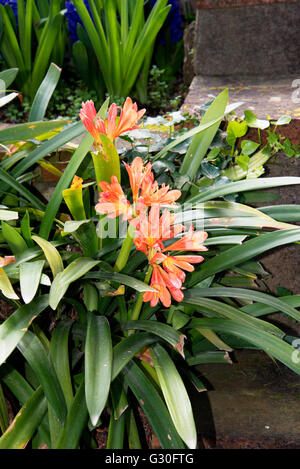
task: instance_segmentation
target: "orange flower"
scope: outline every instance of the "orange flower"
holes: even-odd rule
[[[171,295],[166,285],[163,277],[161,273],[162,269],[157,265],[153,264],[153,272],[151,280],[150,286],[156,290],[156,292],[148,291],[144,293],[143,298],[144,302],[150,301],[151,307],[157,306],[159,299],[166,308],[170,307],[171,303]]]
[[[153,272],[151,280],[150,286],[156,290],[156,292],[145,292],[143,299],[144,302],[150,301],[150,304],[152,307],[157,305],[159,299],[166,308],[170,307],[171,303],[171,295],[177,301],[182,301],[184,296],[182,292],[182,284],[176,275],[171,274],[167,274],[159,265],[153,263]]]
[[[206,240],[207,236],[208,236],[206,232],[200,231],[195,232],[192,224],[189,231],[180,239],[163,250],[174,251],[188,250],[195,251],[207,251],[207,248],[201,244]]]
[[[82,121],[85,127],[88,131],[93,137],[96,143],[97,144],[101,144],[99,134],[105,134],[106,130],[105,125],[102,119],[96,117],[97,113],[93,102],[94,101],[90,100],[82,104],[82,108],[79,114],[80,118]]]
[[[185,274],[183,270],[190,272],[194,271],[194,267],[190,264],[195,263],[200,263],[205,259],[201,256],[165,256],[165,259],[163,261],[163,267],[168,273],[172,273],[178,277],[183,283],[185,279]]]
[[[100,194],[99,203],[95,207],[96,212],[102,214],[107,214],[109,218],[114,218],[122,214],[123,216],[123,220],[127,220],[131,218],[132,214],[132,210],[131,206],[129,202],[126,198],[116,176],[111,176],[111,184],[104,181],[100,182],[99,184],[102,191]]]
[[[107,134],[109,138],[113,141],[121,134],[127,131],[133,130],[141,127],[136,125],[145,113],[146,109],[138,111],[136,103],[133,103],[130,97],[127,97],[121,111],[120,117],[117,124],[117,111],[118,107],[113,103],[110,107],[107,123]]]
[[[0,268],[4,267],[9,264],[15,262],[15,256],[9,256],[1,257],[0,255]]]
[[[127,97],[124,104],[123,108],[121,108],[121,113],[119,119],[117,115],[119,107],[114,103],[110,106],[107,120],[104,121],[95,115],[97,115],[95,107],[92,99],[82,104],[82,108],[79,114],[82,121],[88,131],[94,138],[95,142],[99,145],[101,142],[99,134],[106,134],[111,141],[113,142],[118,136],[127,131],[139,128],[137,124],[138,120],[143,116],[146,111],[145,109],[138,111],[137,108],[137,104],[132,102],[131,98]]]
[[[148,177],[144,179],[142,184],[141,197],[143,202],[146,206],[150,206],[154,203],[167,204],[173,204],[181,195],[181,191],[177,190],[169,190],[169,186],[163,183],[160,189],[159,188],[157,181],[153,182],[154,178],[153,173],[150,173]]]
[[[164,250],[164,246],[162,242],[175,236],[184,230],[184,226],[179,224],[175,225],[173,223],[175,219],[175,214],[170,214],[166,209],[160,217],[160,209],[159,204],[153,204],[150,210],[148,216],[144,213],[140,214],[138,223],[133,223],[136,225],[137,235],[134,240],[137,249],[143,251],[150,259],[158,251]]]
[[[133,201],[136,202],[139,195],[139,191],[142,186],[144,180],[148,178],[151,173],[152,164],[148,162],[145,167],[143,161],[140,157],[136,157],[133,161],[131,166],[124,162],[124,164],[128,173],[129,178],[133,197]]]

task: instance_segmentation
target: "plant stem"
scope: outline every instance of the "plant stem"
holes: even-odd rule
[[[134,237],[134,227],[130,224],[127,231],[127,234],[117,259],[115,263],[114,270],[116,272],[120,272],[125,266],[128,260],[130,254],[133,241]]]
[[[138,320],[140,313],[142,307],[143,301],[144,292],[141,292],[138,297],[131,315],[131,320]],[[151,265],[149,265],[148,271],[147,271],[144,282],[147,284],[149,283],[152,274],[152,270],[153,270]]]

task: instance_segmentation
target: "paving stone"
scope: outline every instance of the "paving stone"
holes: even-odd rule
[[[208,364],[196,366],[203,381],[207,386],[208,392],[194,393],[192,399],[198,433],[204,447],[209,448],[245,449],[300,448],[300,429],[299,425],[300,411],[299,401],[300,395],[300,376],[295,373],[280,362],[274,361],[262,351],[250,350],[238,350],[234,352],[235,362],[231,364]]]

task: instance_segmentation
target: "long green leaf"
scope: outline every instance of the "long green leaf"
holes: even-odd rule
[[[15,256],[19,255],[26,250],[27,250],[27,245],[23,238],[15,228],[2,221],[1,224],[3,237],[9,246],[11,250]]]
[[[153,291],[153,288],[147,284],[135,278],[128,275],[122,274],[115,272],[94,271],[85,275],[83,279],[101,279],[116,282],[120,284],[123,284],[132,288],[140,292]]]
[[[213,311],[217,313],[230,319],[234,319],[244,324],[249,324],[274,334],[280,337],[284,337],[284,332],[274,325],[248,315],[239,309],[221,302],[202,297],[199,295],[199,291],[194,293],[194,289],[189,289],[185,294],[184,302],[191,305],[200,306],[204,310]]]
[[[202,161],[218,129],[225,112],[228,99],[228,89],[224,89],[212,103],[201,120],[201,124],[206,124],[216,119],[219,119],[214,125],[209,127],[206,131],[194,136],[185,156],[180,169],[181,174],[188,177],[192,180],[196,175]]]
[[[21,294],[23,299],[25,303],[30,303],[35,296],[40,283],[42,272],[44,266],[45,260],[41,260],[39,261],[21,263],[20,268],[20,284]]]
[[[210,200],[230,194],[268,188],[275,187],[300,184],[300,177],[271,177],[273,178],[252,179],[242,180],[242,181],[226,183],[220,186],[210,189],[206,190],[191,198],[186,201],[190,204],[194,204],[205,201]]]
[[[54,277],[64,270],[63,262],[59,253],[55,246],[49,242],[38,236],[33,236],[32,239],[40,246],[43,251],[46,258],[50,266],[53,276]]]
[[[33,101],[29,117],[29,122],[38,121],[42,120],[44,118],[48,104],[55,89],[61,74],[61,70],[58,66],[51,62],[48,71],[44,79],[38,89]]]
[[[32,100],[45,75],[49,62],[50,57],[59,33],[63,19],[63,15],[57,14],[53,19],[49,18],[49,25],[47,33],[44,37],[40,39],[39,44],[35,59],[32,73],[31,94]]]
[[[101,261],[96,261],[90,258],[81,257],[72,262],[70,265],[56,275],[52,283],[50,290],[49,303],[52,309],[55,309],[67,290],[70,284],[77,280],[87,273],[91,269],[97,265]]]
[[[33,139],[41,136],[47,133],[61,130],[70,121],[64,120],[54,120],[42,122],[44,121],[30,123],[20,124],[7,128],[0,130],[0,143],[13,143],[17,141],[25,141]]]
[[[11,85],[16,77],[18,72],[18,68],[9,68],[11,69],[4,70],[0,72],[0,80],[2,80],[4,82],[5,86],[6,89]],[[1,91],[6,91],[2,89],[1,89],[0,90]]]
[[[187,328],[208,328],[217,331],[232,334],[245,340],[255,345],[269,354],[273,356],[298,374],[300,374],[300,368],[299,359],[295,359],[295,353],[298,354],[297,350],[287,343],[274,335],[250,325],[243,324],[237,321],[229,319],[218,319],[212,318],[210,319],[203,318],[199,319],[194,319],[188,324]]]
[[[123,329],[128,330],[144,330],[160,337],[166,341],[176,349],[180,354],[184,356],[183,349],[183,345],[185,336],[181,334],[174,328],[166,324],[155,321],[147,320],[133,320],[122,324]]]
[[[247,305],[242,307],[241,309],[248,314],[249,314],[255,317],[259,317],[264,315],[273,313],[278,311],[278,307],[272,307],[262,303],[258,302],[259,303],[249,304]],[[300,295],[289,295],[284,297],[280,297],[280,301],[283,302],[288,305],[294,307],[292,308],[300,307]]]
[[[87,333],[85,347],[85,393],[87,406],[92,424],[96,425],[105,406],[107,400],[110,387],[112,366],[112,348],[110,328],[109,324],[105,316],[97,316],[89,311]]]
[[[299,221],[300,219],[300,205],[295,205],[290,204],[292,205],[281,205],[269,206],[260,208],[260,211],[275,219],[279,221],[288,222],[292,222]]]
[[[148,333],[140,332],[142,333],[136,333],[123,340],[113,347],[113,353],[112,376],[112,381],[115,379],[127,363],[143,348],[149,345],[157,340],[155,336]]]
[[[15,348],[26,332],[31,323],[48,305],[49,295],[41,295],[29,304],[21,306],[0,326],[0,366],[6,360]]]
[[[60,383],[65,399],[68,408],[69,410],[73,400],[73,390],[70,369],[69,346],[68,348],[69,335],[70,329],[73,323],[72,321],[67,319],[62,321],[58,323],[53,332],[50,343],[50,356],[56,372],[57,377]]]
[[[189,287],[193,286],[214,274],[238,265],[264,252],[276,247],[295,242],[300,241],[300,229],[286,229],[264,234],[245,242],[241,245],[231,248],[217,256],[203,263],[200,270],[193,273],[191,279],[188,283]]]
[[[280,311],[287,314],[295,320],[300,321],[300,312],[296,310],[296,309],[280,299],[259,291],[255,290],[249,290],[241,288],[231,288],[215,287],[213,288],[194,288],[190,290],[190,296],[194,298],[217,297],[224,297],[237,298],[241,300],[244,299],[259,302],[266,305],[273,307],[276,311]]]
[[[0,438],[0,449],[21,449],[25,447],[32,437],[36,429],[42,420],[47,408],[46,400],[41,387],[39,387],[23,406],[8,429]]]
[[[9,364],[5,364],[1,366],[0,378],[15,396],[22,406],[24,405],[29,398],[34,394],[34,390],[23,377],[20,373]],[[44,416],[44,418],[38,427],[38,431],[40,431],[44,441],[47,444],[48,448],[51,448],[51,444],[49,432],[49,426],[47,420]]]
[[[189,448],[195,449],[197,444],[197,434],[190,400],[182,380],[172,360],[164,348],[158,344],[151,348],[151,354],[160,385],[162,391],[169,411],[176,429],[180,436]]]
[[[183,449],[184,445],[176,430],[165,405],[156,389],[137,365],[132,360],[124,369],[122,372],[125,380],[134,394],[139,404],[146,414],[153,429],[163,449]]]
[[[59,439],[57,443],[56,449],[77,449],[79,441],[83,431],[88,419],[88,412],[85,399],[85,388],[83,380],[79,387],[73,400],[69,411],[67,417],[65,424],[61,432]]]
[[[0,268],[0,289],[3,295],[7,298],[18,300],[19,298],[15,291],[5,270],[1,267]]]
[[[60,421],[62,423],[64,423],[66,415],[66,405],[63,393],[53,366],[47,355],[43,346],[38,337],[29,331],[27,331],[17,346],[33,370],[43,389],[45,395],[53,411]]]
[[[44,205],[38,198],[34,196],[30,190],[29,190],[19,182],[6,171],[4,171],[1,167],[0,169],[0,180],[5,183],[3,184],[5,185],[7,184],[23,196],[30,204],[33,208],[36,208],[42,211],[45,209]],[[0,195],[2,190],[4,190],[3,185],[1,185],[0,193]]]

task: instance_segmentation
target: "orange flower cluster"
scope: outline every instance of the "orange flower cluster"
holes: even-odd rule
[[[113,142],[118,136],[127,131],[139,128],[137,124],[144,114],[146,110],[144,109],[138,111],[137,104],[132,102],[131,98],[127,97],[124,104],[123,109],[114,103],[109,107],[108,117],[105,121],[98,117],[95,107],[94,102],[90,100],[82,104],[82,108],[79,114],[81,120],[88,131],[94,138],[95,145],[100,145],[101,141],[100,134],[105,134]],[[118,115],[118,109],[122,110],[119,117]]]
[[[161,212],[162,205],[173,204],[181,195],[180,190],[170,190],[168,185],[163,184],[160,188],[154,178],[151,162],[144,165],[142,159],[138,157],[133,160],[131,165],[124,163],[129,176],[132,193],[132,205],[127,199],[116,177],[112,175],[111,184],[104,182],[100,182],[101,191],[99,201],[95,208],[97,213],[106,214],[111,218],[122,215],[124,220],[128,220],[135,228],[136,235],[134,241],[137,250],[144,252],[152,269],[151,285],[156,291],[147,291],[142,298],[145,302],[149,301],[153,308],[160,300],[165,307],[171,306],[171,297],[180,302],[183,298],[182,285],[185,279],[185,271],[190,272],[194,270],[193,264],[202,262],[204,258],[198,255],[170,255],[169,252],[180,251],[194,251],[198,252],[207,250],[203,243],[207,237],[207,233],[202,231],[196,232],[191,225],[188,232],[166,247],[164,243],[180,235],[186,230],[182,224],[175,224],[176,215],[165,209]]]

